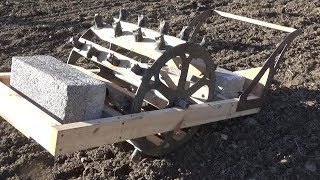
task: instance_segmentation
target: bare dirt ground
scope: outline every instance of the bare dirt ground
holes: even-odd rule
[[[302,28],[304,32],[290,47],[270,89],[267,100],[259,114],[202,126],[199,132],[180,150],[160,158],[145,157],[138,163],[130,162],[129,157],[134,149],[125,143],[118,143],[54,158],[34,141],[26,138],[5,121],[0,118],[0,179],[75,179],[79,178],[92,179],[184,179],[270,179],[275,177],[282,179],[320,179],[320,83],[320,2],[316,0],[262,0],[258,1],[248,0],[194,1],[173,0],[153,1],[104,1],[100,0],[72,1],[21,0],[17,1],[1,0],[0,5],[0,71],[10,71],[11,56],[48,54],[66,61],[70,48],[66,43],[71,36],[77,35],[92,25],[93,15],[98,12],[106,18],[117,16],[120,8],[127,8],[130,13],[129,21],[135,22],[138,14],[145,14],[148,18],[148,27],[156,29],[160,20],[165,19],[170,22],[170,34],[175,35],[196,15],[205,9],[214,7],[219,10],[296,28]],[[212,37],[208,48],[214,60],[219,66],[232,70],[243,69],[260,65],[286,34],[280,32],[218,17],[214,17],[208,20],[200,35],[208,34]],[[227,135],[227,140],[221,139],[221,134]]]

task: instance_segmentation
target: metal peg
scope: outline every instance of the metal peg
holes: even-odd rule
[[[182,30],[178,35],[179,38],[183,40],[188,41],[189,39],[189,35],[191,31],[191,28],[188,26],[184,26]]]
[[[135,73],[136,75],[140,75],[141,76],[145,73],[146,69],[141,67],[141,66],[138,65],[140,64],[134,64],[134,65],[131,69],[131,71]]]
[[[119,66],[120,62],[120,61],[113,53],[109,53],[107,56],[107,61],[111,63],[111,64],[115,66]]]
[[[141,27],[145,27],[146,23],[145,16],[143,15],[139,15],[138,18],[138,26]]]
[[[117,21],[113,23],[113,28],[115,32],[115,37],[118,37],[122,35],[122,28],[120,22],[121,21]]]
[[[164,50],[166,47],[165,43],[164,36],[162,33],[159,37],[155,37],[156,45],[157,43],[157,48],[160,50]]]
[[[97,15],[96,13],[94,17],[95,27],[101,29],[99,28],[103,28],[104,24],[103,23],[102,16],[98,13]]]
[[[119,15],[119,20],[122,20],[123,21],[127,19],[128,15],[128,11],[126,9],[122,8],[121,10],[120,8]]]
[[[88,58],[92,58],[93,56],[98,57],[100,55],[100,51],[91,45],[89,45],[88,48],[87,56]]]
[[[133,30],[133,34],[136,42],[141,42],[143,39],[141,28],[142,27],[137,28],[139,29]]]
[[[167,34],[168,32],[169,24],[164,20],[162,21],[161,21],[159,26],[160,34]]]
[[[85,43],[80,42],[78,38],[74,37],[73,37],[68,41],[72,43],[73,47],[77,48],[78,49],[82,49],[82,48],[84,44]]]

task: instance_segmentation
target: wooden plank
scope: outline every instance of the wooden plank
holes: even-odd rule
[[[6,85],[9,86],[10,84],[10,72],[0,72],[0,82],[1,82]]]
[[[56,155],[99,146],[112,143],[123,141],[127,139],[131,139],[173,130],[176,126],[176,125],[182,121],[181,128],[193,126],[217,121],[239,116],[244,115],[239,112],[235,113],[238,99],[232,99],[194,105],[192,105],[186,110],[176,108],[172,108],[147,112],[100,119],[89,121],[55,126],[58,131],[57,150]],[[245,114],[255,113],[257,111],[247,111]],[[77,141],[77,139],[81,139],[81,141]]]
[[[245,17],[232,14],[216,10],[214,10],[216,13],[224,17],[231,18],[233,19],[242,21],[257,25],[258,25],[270,28],[287,32],[291,32],[290,33],[296,30],[296,29],[279,25],[274,24],[258,20]]]
[[[156,31],[150,29],[144,28],[142,28],[142,31],[144,39],[142,42],[135,42],[134,37],[132,31],[133,30],[138,28],[139,27],[135,24],[130,23],[121,21],[121,25],[123,33],[124,34],[119,37],[115,37],[114,35],[114,31],[111,25],[106,25],[105,28],[99,29],[97,29],[93,27],[91,29],[97,36],[101,38],[101,39],[129,50],[148,57],[155,60],[159,58],[162,54],[164,51],[157,50],[156,47],[155,37],[161,36],[160,35],[160,33]],[[167,45],[173,47],[186,42],[178,38],[172,36],[164,35],[164,39]]]
[[[256,76],[261,69],[261,67],[256,67],[258,68],[252,68],[244,70],[234,71],[233,73],[239,74],[240,75],[246,78],[245,82],[243,86],[243,90],[244,90],[249,86],[252,81]],[[261,78],[259,82],[256,86],[252,91],[251,94],[258,96],[262,96],[260,95],[262,94],[269,74],[269,69],[267,69],[267,70]]]
[[[2,83],[0,83],[0,99],[1,97],[0,106],[0,116],[29,138],[31,137],[52,154],[54,155],[56,151],[55,147],[57,138],[58,132],[53,126],[57,126],[61,124],[53,118],[41,110],[33,104],[22,97],[17,93]]]
[[[118,107],[122,107],[123,106],[122,104],[127,102],[129,101],[130,102],[134,99],[135,95],[135,94],[124,89],[108,80],[101,77],[83,68],[77,66],[71,65],[72,66],[92,77],[102,81],[105,82],[109,91],[109,95],[105,99],[110,102],[114,105]],[[167,104],[167,101],[158,96],[154,93],[152,92],[148,92],[145,97],[144,100],[155,106],[160,108],[164,108]]]

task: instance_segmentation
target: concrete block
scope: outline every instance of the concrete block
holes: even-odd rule
[[[242,91],[243,86],[245,81],[245,79],[243,76],[239,75],[227,70],[221,68],[217,68],[215,72],[216,80],[216,89],[215,87],[216,92],[217,92],[228,98],[234,98],[238,97],[239,93],[238,92]]]
[[[43,109],[62,123],[69,123],[79,121],[95,119],[100,118],[102,115],[106,91],[106,85],[102,82],[91,77],[51,56],[29,56],[25,57],[12,57],[11,78],[10,85],[15,89],[23,94],[37,104]]]

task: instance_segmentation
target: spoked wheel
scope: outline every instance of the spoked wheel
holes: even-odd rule
[[[186,102],[192,104],[196,102],[191,98],[194,93],[205,86],[207,86],[207,94],[201,96],[206,98],[203,100],[209,102],[213,100],[213,96],[215,84],[215,66],[208,52],[202,47],[194,43],[187,42],[187,43],[179,45],[168,50],[147,70],[142,79],[142,82],[137,91],[131,106],[131,113],[139,113],[143,107],[145,95],[150,91],[158,92],[168,101],[167,106],[162,108],[168,108],[176,106],[180,103]],[[156,134],[155,135],[132,139],[131,142],[135,147],[145,154],[152,156],[161,156],[171,152],[187,141],[196,133],[200,126],[195,126],[190,128],[180,129],[178,124],[176,129],[168,132]],[[180,75],[175,87],[171,86],[160,78],[160,75],[163,67],[165,67],[168,61],[176,60],[179,59],[179,63]],[[189,87],[188,77],[189,66],[192,62],[192,60],[201,60],[205,66],[204,70],[200,70],[201,77],[196,78],[197,80]],[[188,108],[188,106],[184,106],[183,108]]]

